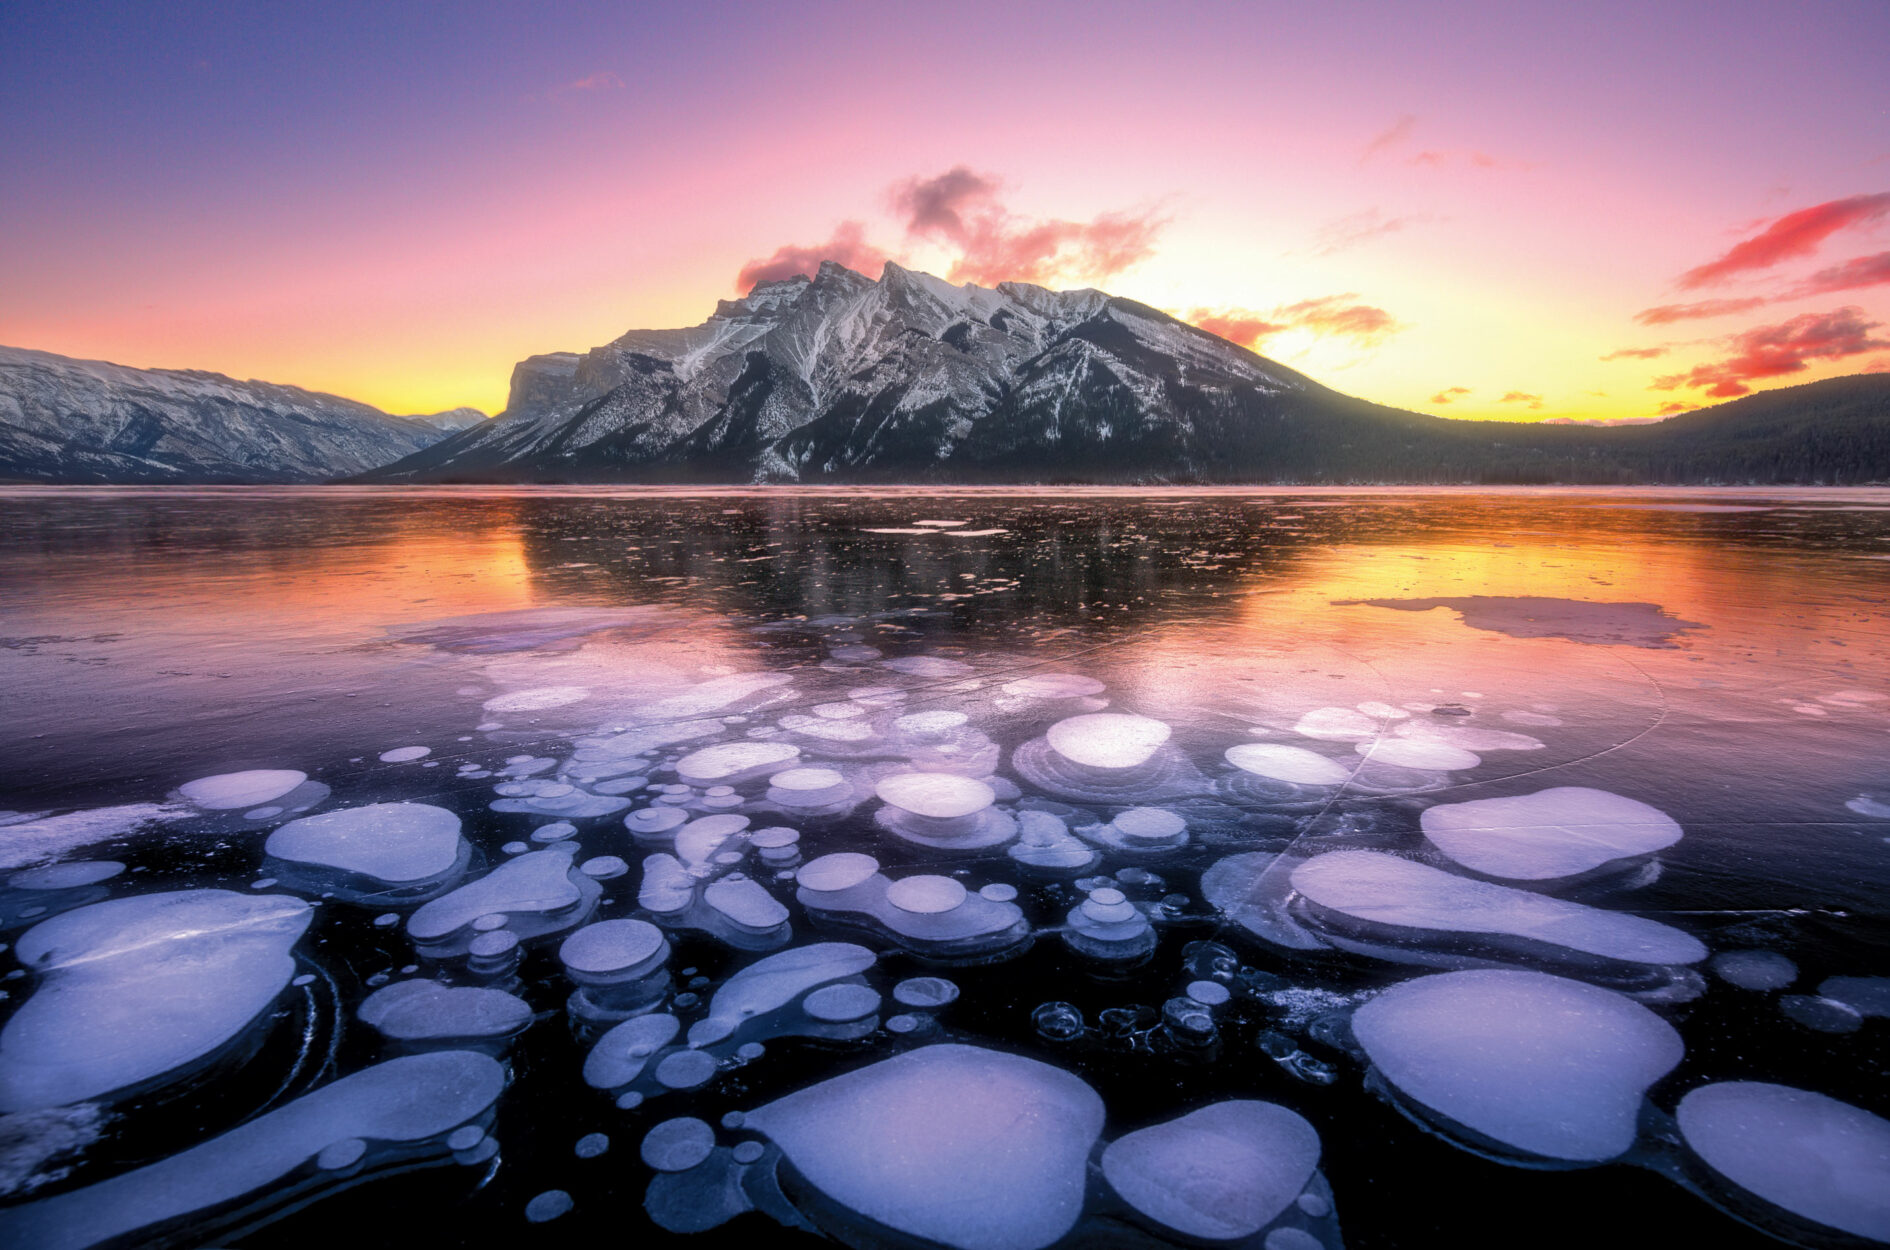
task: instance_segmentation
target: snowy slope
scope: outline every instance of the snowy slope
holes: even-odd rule
[[[146,370],[0,346],[0,480],[171,482],[280,482],[313,481],[354,474],[394,461],[440,440],[448,433],[425,420],[394,417],[359,402],[296,388],[195,371]]]
[[[742,300],[723,301],[706,323],[685,329],[636,331],[584,354],[559,353],[529,358],[514,370],[510,404],[499,418],[370,475],[368,480],[667,480],[780,481],[861,478],[1002,477],[1021,447],[1093,463],[1122,458],[1123,476],[1188,475],[1217,454],[1201,442],[1187,397],[1218,394],[1235,407],[1262,396],[1330,395],[1296,373],[1155,310],[1093,290],[1058,291],[1017,283],[957,286],[889,263],[877,282],[829,261],[814,276],[763,284]],[[1165,459],[1152,465],[1140,458],[1158,445]]]

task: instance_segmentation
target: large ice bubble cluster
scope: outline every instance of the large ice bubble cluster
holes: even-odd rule
[[[1360,1006],[1350,1022],[1354,1036],[1379,1074],[1401,1095],[1449,1123],[1510,1151],[1571,1164],[1599,1163],[1622,1155],[1633,1143],[1645,1091],[1680,1062],[1685,1048],[1673,1028],[1647,1008],[1613,991],[1533,971],[1476,970],[1426,976],[1394,986]]]
[[[205,889],[143,895],[98,902],[43,922],[21,936],[15,954],[42,982],[0,1031],[0,1111],[15,1112],[105,1097],[145,1084],[215,1052],[268,1010],[295,973],[291,950],[311,921],[310,905],[294,898]]]
[[[1518,880],[1547,880],[1584,873],[1619,859],[1648,855],[1672,845],[1682,837],[1681,827],[1666,814],[1645,803],[1595,788],[1564,786],[1519,796],[1437,805],[1422,812],[1421,825],[1428,839],[1456,863],[1487,876]]]
[[[960,1250],[1038,1250],[1067,1235],[1083,1211],[1087,1160],[1102,1126],[1105,1111],[1098,1095],[1076,1076],[1030,1059],[965,1045],[937,1043],[825,1081],[748,1112],[744,1124],[776,1143],[800,1177],[832,1201],[896,1232]]]

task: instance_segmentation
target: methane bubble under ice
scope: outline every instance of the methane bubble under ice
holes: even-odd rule
[[[278,859],[353,873],[394,884],[425,880],[451,871],[463,853],[460,818],[447,809],[421,803],[395,802],[335,810],[289,821],[273,832],[265,844],[266,853]]]
[[[25,932],[14,953],[42,982],[0,1031],[0,1111],[14,1112],[98,1098],[150,1081],[208,1055],[269,1009],[295,973],[291,950],[312,919],[310,905],[294,898],[206,889],[142,895],[110,900],[64,913]]]
[[[1087,1160],[1105,1118],[1102,1101],[1086,1083],[1066,1072],[1027,1058],[963,1045],[937,1043],[824,1081],[748,1112],[743,1126],[773,1140],[799,1175],[828,1199],[898,1233],[961,1250],[1039,1250],[1068,1234],[1083,1210]]]
[[[1426,976],[1392,986],[1360,1007],[1352,1017],[1352,1032],[1377,1072],[1401,1095],[1477,1135],[1524,1154],[1571,1163],[1598,1163],[1618,1157],[1632,1145],[1645,1091],[1680,1062],[1685,1048],[1673,1028],[1647,1008],[1613,991],[1532,971],[1475,970]]]
[[[1618,859],[1646,855],[1673,845],[1683,835],[1680,825],[1655,807],[1621,795],[1585,787],[1557,787],[1530,794],[1432,806],[1421,813],[1421,826],[1428,839],[1454,861],[1480,874],[1512,880],[1546,880],[1583,873]]]
[[[1342,784],[1351,776],[1351,770],[1328,757],[1304,748],[1279,744],[1257,743],[1241,743],[1227,749],[1224,755],[1228,763],[1244,772],[1295,785],[1330,786]]]
[[[1167,724],[1147,717],[1122,713],[1094,713],[1068,718],[1053,724],[1045,735],[1050,747],[1059,755],[1076,764],[1098,769],[1127,769],[1142,765],[1169,739],[1172,731]]]
[[[308,780],[307,773],[293,770],[250,770],[211,776],[184,783],[178,791],[186,800],[204,809],[221,811],[258,807],[288,794]]]
[[[1283,1107],[1262,1101],[1238,1100],[1212,1104],[1165,1123],[1128,1133],[1104,1149],[1100,1167],[1111,1188],[1145,1218],[1190,1237],[1223,1242],[1254,1235],[1289,1207],[1312,1178],[1320,1156],[1320,1138],[1306,1119]]]
[[[1706,1085],[1689,1092],[1679,1103],[1675,1115],[1684,1140],[1706,1165],[1733,1185],[1804,1220],[1875,1241],[1890,1241],[1890,1121],[1822,1094],[1771,1083],[1734,1081]]]

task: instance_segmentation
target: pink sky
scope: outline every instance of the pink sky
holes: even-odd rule
[[[574,6],[555,24],[513,6],[470,6],[449,31],[424,12],[338,5],[319,14],[98,9],[76,4],[0,15],[0,135],[12,157],[0,220],[0,342],[144,366],[195,367],[331,390],[399,411],[502,407],[512,363],[535,351],[588,349],[634,327],[695,324],[750,275],[831,255],[869,265],[882,256],[958,278],[1098,285],[1205,323],[1344,391],[1434,414],[1517,418],[1624,418],[1890,363],[1890,139],[1879,55],[1890,42],[1890,9],[1878,3],[1602,5],[979,5]]]

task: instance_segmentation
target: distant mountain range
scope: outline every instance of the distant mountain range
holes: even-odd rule
[[[225,451],[217,480],[313,480],[327,476],[367,482],[1462,483],[1890,483],[1890,375],[1859,375],[1766,392],[1646,426],[1461,422],[1360,401],[1148,306],[1093,290],[1055,291],[1020,283],[958,286],[888,263],[879,282],[829,262],[815,275],[762,284],[691,329],[633,331],[601,348],[531,357],[515,367],[507,411],[488,421],[471,411],[403,419],[329,396],[194,373],[151,373],[0,349],[0,475],[53,480],[159,480],[141,466],[162,450],[172,463],[204,440],[128,417],[138,378],[160,394],[201,385],[241,408],[241,459]],[[43,382],[32,422],[21,420],[14,360],[40,361],[37,374],[114,372],[106,405],[96,383],[70,383],[75,398],[115,415],[62,421],[57,391]],[[195,398],[181,406],[195,431],[218,409]],[[104,457],[137,456],[137,477]],[[273,434],[279,424],[302,434],[300,441]],[[21,444],[21,434],[61,445]]]
[[[82,483],[312,483],[359,473],[411,454],[485,417],[473,408],[417,417],[392,416],[366,404],[317,392],[197,371],[146,370],[0,346],[0,480]]]

